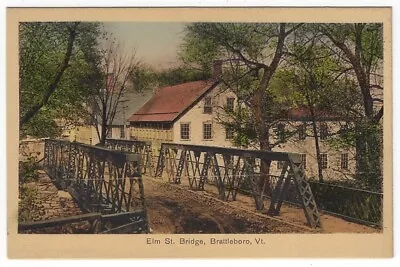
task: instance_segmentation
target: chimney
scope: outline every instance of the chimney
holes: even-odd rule
[[[216,80],[220,79],[220,78],[222,74],[222,60],[214,60],[213,62],[212,79]]]

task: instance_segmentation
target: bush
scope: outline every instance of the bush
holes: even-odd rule
[[[32,210],[34,209],[36,201],[37,191],[36,189],[28,187],[26,184],[24,184],[20,186],[19,195],[20,199],[18,213],[18,221],[21,222],[32,221],[33,219]]]
[[[311,188],[315,199],[319,208],[328,211],[340,214],[361,220],[377,224],[381,224],[382,208],[382,194],[375,192],[371,192],[363,190],[336,185],[316,182],[309,182]]]
[[[39,167],[36,154],[35,156],[30,155],[26,161],[19,161],[19,195],[20,201],[18,205],[19,206],[18,213],[18,222],[33,221],[32,210],[34,209],[37,195],[37,190],[28,186],[27,183],[37,181],[39,177],[38,171]]]
[[[37,181],[39,176],[38,172],[39,166],[36,156],[31,156],[29,157],[28,157],[27,161],[20,161],[19,164],[19,184],[23,184],[28,182]]]

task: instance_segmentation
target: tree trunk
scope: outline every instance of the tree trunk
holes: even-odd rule
[[[100,145],[101,146],[105,146],[106,136],[107,138],[107,132],[109,131],[107,123],[107,109],[106,105],[104,105],[102,111],[102,118],[101,133],[101,137],[99,141]]]
[[[320,159],[320,154],[321,156],[319,142],[317,125],[316,120],[314,109],[311,107],[310,106],[310,111],[312,119],[312,125],[314,138],[316,153],[318,170],[318,174],[319,182],[324,182],[322,166]]]
[[[256,92],[252,100],[254,111],[254,115],[257,127],[258,136],[259,138],[260,150],[265,151],[270,151],[269,134],[269,127],[267,127],[266,122],[263,115],[262,103],[264,89],[263,91],[260,87]],[[264,193],[271,194],[272,190],[270,185],[269,176],[269,172],[271,161],[261,161],[260,166],[260,171],[259,186],[260,192]]]

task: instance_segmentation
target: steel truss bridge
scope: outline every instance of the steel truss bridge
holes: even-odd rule
[[[193,190],[204,190],[205,184],[212,184],[217,187],[219,198],[224,201],[235,200],[239,191],[247,190],[252,196],[257,210],[264,211],[264,200],[268,197],[272,198],[267,212],[271,215],[278,215],[283,202],[288,194],[294,194],[300,202],[310,227],[322,227],[316,203],[311,189],[307,181],[301,162],[300,154],[261,151],[193,145],[186,145],[170,143],[162,143],[154,173],[155,177],[161,177],[164,173],[168,178],[169,182],[179,184],[184,180],[188,181],[189,188]],[[131,151],[145,151],[142,141],[119,140],[111,139],[106,142],[108,147]],[[265,176],[260,170],[261,164],[267,164],[273,161],[285,162],[280,176]],[[147,163],[150,169],[154,165],[149,154]],[[266,185],[272,188],[272,195],[267,195]],[[147,146],[146,151],[152,151]]]
[[[146,233],[149,231],[141,169],[141,156],[137,153],[118,151],[74,142],[46,139],[45,144],[45,154],[43,168],[58,188],[69,191],[73,198],[86,214],[70,217],[30,223],[20,225],[20,230],[56,226],[79,221],[89,221],[91,225],[89,232],[96,233]]]

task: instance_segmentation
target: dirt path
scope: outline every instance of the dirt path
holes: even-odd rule
[[[228,202],[224,202],[217,199],[217,190],[211,186],[206,188],[206,191],[191,191],[184,185],[173,185],[161,180],[145,177],[144,180],[145,194],[150,223],[153,233],[175,233],[179,234],[188,233],[302,233],[315,232],[336,233],[340,232],[365,233],[379,232],[379,230],[374,228],[349,222],[337,217],[326,214],[320,214],[324,230],[313,230],[309,228],[302,209],[295,206],[283,205],[279,216],[272,218],[266,215],[255,212],[252,198],[244,195],[238,195],[237,201]]]
[[[325,213],[320,213],[320,218],[323,225],[323,231],[326,233],[371,233],[378,232],[381,231],[377,228],[350,222],[338,217]],[[275,217],[284,221],[287,222],[308,227],[308,224],[302,208],[292,205],[286,203],[282,205],[281,211],[279,215]],[[238,200],[230,202],[234,205],[247,209],[252,210],[254,209],[254,202],[253,198],[242,194],[238,194],[237,199]],[[209,185],[207,185],[205,189],[208,192],[213,196],[217,198],[218,196],[218,192],[216,187]],[[266,199],[264,203],[265,207],[268,207],[270,204],[269,199]]]
[[[186,234],[195,233],[290,233],[310,232],[313,230],[283,223],[277,220],[267,218],[239,208],[234,208],[230,205],[212,197],[205,192],[193,192],[179,186],[157,181],[150,178],[145,178],[144,183],[147,209],[150,223],[153,233],[157,234],[166,233]]]

